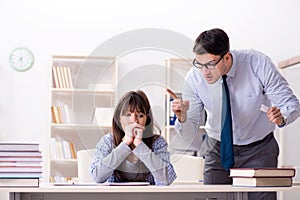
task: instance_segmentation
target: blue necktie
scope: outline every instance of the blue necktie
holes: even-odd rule
[[[221,163],[224,169],[228,171],[230,167],[234,166],[233,144],[232,133],[232,123],[231,112],[230,101],[229,92],[226,80],[227,76],[228,75],[223,75],[222,78],[223,78],[222,95],[222,111],[221,126],[222,124],[221,130],[222,128],[221,135]]]

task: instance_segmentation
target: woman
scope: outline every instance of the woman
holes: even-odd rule
[[[119,102],[115,110],[112,122],[112,133],[107,134],[101,138],[100,142],[97,144],[94,158],[89,170],[89,172],[95,182],[136,182],[148,182],[152,185],[169,185],[175,180],[176,176],[172,165],[169,159],[169,153],[167,150],[167,144],[163,137],[154,133],[154,121],[149,101],[144,92],[139,90],[137,91],[130,91],[123,96]]]

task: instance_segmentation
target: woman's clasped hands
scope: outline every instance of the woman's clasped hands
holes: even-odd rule
[[[127,145],[131,146],[132,143],[134,146],[135,147],[139,145],[142,141],[143,136],[143,132],[145,129],[145,127],[141,125],[136,122],[132,123],[131,123],[125,126],[125,135],[123,139],[123,140]]]

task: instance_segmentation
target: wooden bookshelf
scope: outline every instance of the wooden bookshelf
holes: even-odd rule
[[[300,63],[300,55],[298,56],[292,57],[288,59],[281,61],[278,63],[278,67],[282,69],[295,65]]]

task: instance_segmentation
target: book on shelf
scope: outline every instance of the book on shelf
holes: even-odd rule
[[[67,89],[73,89],[73,85],[72,80],[70,67],[64,66],[54,66],[52,67],[53,75],[53,86],[54,88]]]
[[[68,106],[69,105],[64,104],[66,105],[58,106],[58,108],[60,111],[61,118],[59,119],[61,119],[61,123],[68,124],[72,123],[71,122],[70,113]]]
[[[64,140],[62,140],[62,147],[64,159],[72,159],[71,156],[71,154],[70,143]]]
[[[292,186],[292,181],[293,183],[292,177],[233,177],[232,182],[232,186],[243,187],[288,187]]]
[[[53,85],[53,87],[56,88],[60,88],[59,81],[58,82],[58,77],[57,70],[55,66],[53,66],[52,69]]]
[[[58,81],[59,85],[58,83],[59,87],[60,88],[64,88],[63,85],[62,80],[62,76],[61,71],[59,67],[55,66],[57,73]]]
[[[296,172],[297,171],[293,168],[231,168],[230,171],[230,176],[233,177],[294,177]]]
[[[69,88],[72,89],[74,88],[72,80],[71,70],[70,67],[66,67],[66,71],[68,71],[66,73],[69,84]]]
[[[66,88],[70,89],[71,87],[70,86],[68,74],[67,69],[69,67],[63,66],[62,68],[64,76],[65,82],[65,84]]]
[[[54,138],[50,138],[50,158],[52,159],[56,159],[54,160],[58,159],[58,153],[56,149],[57,148],[56,145],[57,145],[56,143],[56,139]]]
[[[51,111],[52,115],[53,123],[61,123],[59,115],[58,107],[56,106],[51,106]]]
[[[50,145],[51,149],[50,154],[51,159],[55,160],[72,159],[76,159],[77,157],[76,150],[75,146],[73,142],[69,142],[64,140],[56,140],[55,138],[51,138],[50,140],[51,144]]]
[[[64,104],[66,105],[56,106],[51,106],[51,111],[52,115],[53,123],[66,124],[70,124],[72,120],[71,118],[70,111],[68,107],[68,105]]]
[[[66,80],[67,82],[66,77],[64,73],[63,66],[59,66],[58,69],[59,71],[60,69],[61,78],[60,76],[62,84],[62,88],[68,88],[67,85]]]
[[[17,143],[5,142],[1,142],[0,145],[0,151],[4,152],[11,151],[38,151],[39,149],[39,144],[37,143]]]
[[[71,75],[70,67],[64,66],[61,67],[63,79],[65,83],[65,88],[69,89],[73,89],[73,87]]]
[[[0,187],[39,187],[39,178],[37,177],[35,178],[0,178]]]
[[[58,119],[59,123],[63,123],[62,119],[62,115],[61,110],[59,106],[56,106],[58,114]]]
[[[56,141],[56,147],[57,159],[60,160],[66,159],[64,156],[63,149],[63,145],[62,141]]]
[[[71,158],[73,159],[77,159],[77,155],[76,150],[74,143],[75,142],[69,142],[71,154]]]

